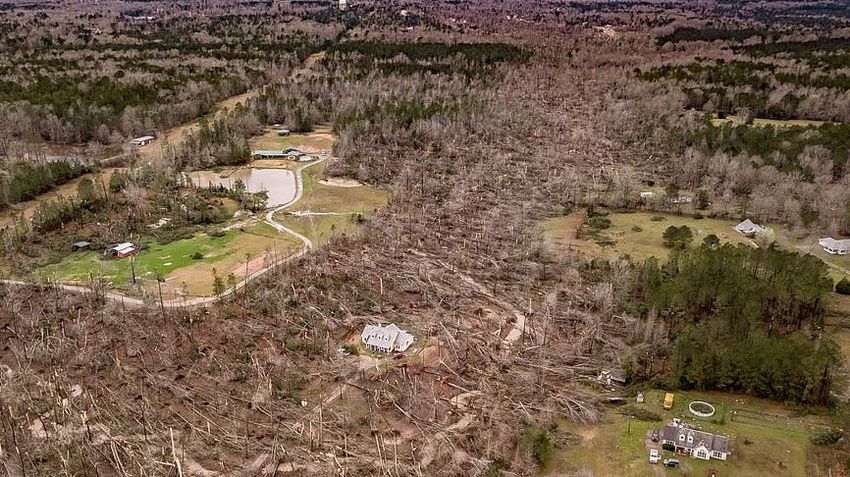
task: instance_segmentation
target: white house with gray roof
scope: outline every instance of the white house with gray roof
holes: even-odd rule
[[[761,226],[756,224],[749,219],[746,219],[737,225],[733,227],[734,230],[746,236],[754,236],[762,233],[766,230]]]
[[[850,239],[837,240],[829,237],[819,239],[818,243],[827,253],[835,255],[845,255],[850,253]]]
[[[716,459],[725,460],[730,453],[729,438],[694,429],[686,423],[675,418],[672,423],[665,425],[662,434],[662,444],[673,447],[675,452],[688,455],[704,460]]]
[[[366,325],[361,334],[361,341],[367,348],[373,351],[388,353],[389,352],[402,352],[409,348],[413,343],[415,339],[413,335],[401,329],[396,324],[390,324],[386,326],[374,325]]]

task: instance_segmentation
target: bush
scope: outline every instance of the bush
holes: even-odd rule
[[[673,226],[668,227],[663,234],[664,245],[669,248],[680,249],[686,249],[693,240],[693,233],[689,227],[685,225],[679,227]]]
[[[666,220],[666,217],[662,216],[656,216],[658,215],[654,216],[649,220],[653,221],[658,222]]]
[[[636,225],[631,228],[631,230],[634,232],[641,232],[644,230],[639,226]]]
[[[587,206],[587,216],[588,218],[597,217],[601,216],[602,217],[609,215],[606,211],[597,209],[593,204]]]
[[[207,233],[209,237],[215,238],[219,238],[225,236],[225,232],[219,229],[214,229],[216,230],[211,230]]]
[[[847,277],[843,277],[835,286],[835,291],[840,294],[845,295],[850,295],[850,281]]]
[[[520,443],[522,448],[533,456],[539,465],[544,466],[549,459],[555,446],[555,442],[547,431],[536,426],[530,425],[524,429],[520,438]]]
[[[199,260],[204,258],[202,257],[204,257],[202,253],[198,251],[195,251],[191,256],[192,259],[195,260]]]
[[[673,444],[665,443],[663,444],[662,445],[662,449],[668,451],[674,452],[675,451],[675,447]]]
[[[594,216],[587,219],[586,224],[590,227],[599,230],[606,229],[611,226],[611,221],[607,217],[601,216]]]
[[[838,442],[841,438],[843,434],[839,429],[831,429],[833,428],[821,431],[813,435],[810,440],[814,445],[821,446],[826,446],[834,444]]]

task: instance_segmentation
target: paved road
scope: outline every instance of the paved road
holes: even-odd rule
[[[325,161],[328,159],[321,159],[317,161],[299,166],[295,171],[296,179],[296,193],[292,200],[286,203],[268,211],[265,216],[265,222],[280,232],[292,235],[302,242],[303,246],[299,251],[287,257],[248,275],[234,286],[217,296],[201,297],[186,299],[173,299],[163,301],[162,305],[167,308],[197,307],[213,303],[234,293],[252,281],[262,276],[279,265],[294,261],[306,254],[314,245],[310,239],[288,228],[276,221],[274,214],[282,211],[297,203],[303,197],[303,171],[307,168]],[[129,297],[115,293],[107,292],[102,296],[106,299],[132,306],[158,306],[159,302],[150,303],[138,298]],[[84,286],[69,284],[57,283],[52,285],[70,292],[79,293],[93,293],[90,288]],[[22,286],[33,285],[32,283],[16,280],[0,280],[0,283]]]

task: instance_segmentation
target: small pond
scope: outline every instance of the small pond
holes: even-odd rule
[[[285,169],[270,169],[242,167],[231,172],[196,171],[188,174],[194,185],[201,187],[207,187],[221,185],[231,189],[234,183],[240,178],[245,184],[248,192],[255,192],[266,191],[268,195],[267,207],[272,207],[287,203],[295,197],[296,191],[296,180],[293,171]]]

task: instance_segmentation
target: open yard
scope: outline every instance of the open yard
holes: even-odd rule
[[[612,407],[606,412],[602,423],[595,425],[578,425],[570,421],[559,422],[557,433],[570,433],[578,438],[578,444],[565,446],[556,452],[545,467],[544,475],[560,475],[585,469],[595,476],[649,477],[654,476],[708,476],[712,469],[719,476],[752,477],[769,475],[790,477],[812,475],[822,475],[815,469],[806,469],[810,435],[824,426],[825,420],[820,415],[799,416],[795,410],[776,403],[747,396],[714,392],[702,393],[692,392],[676,393],[673,410],[667,411],[662,409],[663,391],[652,390],[646,393],[646,402],[642,404],[632,402],[629,406],[648,410],[660,415],[664,421],[648,422],[628,417],[627,407]],[[675,417],[679,417],[703,430],[731,437],[731,454],[727,461],[705,461],[684,456],[675,456],[683,465],[678,469],[669,469],[660,464],[649,464],[645,436],[655,428],[659,429]],[[717,412],[712,418],[699,420],[687,412],[688,403],[696,399],[705,400],[715,405]],[[662,450],[662,459],[674,457],[673,453]]]
[[[71,254],[58,263],[41,268],[36,272],[37,276],[65,281],[85,281],[92,277],[102,277],[115,286],[126,285],[132,281],[132,263],[137,279],[153,280],[160,274],[166,281],[166,287],[176,292],[182,289],[190,295],[208,295],[212,293],[213,267],[223,279],[230,273],[238,273],[240,267],[244,267],[246,254],[253,260],[272,251],[284,256],[296,249],[300,244],[292,237],[280,234],[268,225],[259,224],[240,230],[231,230],[218,237],[200,233],[188,239],[178,240],[166,244],[150,243],[133,259],[105,259],[100,252],[91,251]],[[197,253],[202,255],[197,258],[192,257]]]
[[[252,137],[249,141],[249,145],[252,150],[282,150],[292,146],[303,150],[304,152],[316,154],[322,151],[330,151],[335,140],[335,136],[329,126],[320,126],[310,133],[293,133],[287,136],[279,136],[276,131],[276,128],[267,128],[263,135]]]
[[[304,190],[302,199],[290,209],[315,212],[341,212],[360,213],[367,215],[375,209],[382,207],[388,202],[390,195],[389,191],[369,186],[345,187],[325,184],[321,182],[325,175],[325,164],[321,163],[305,170],[303,184]]]
[[[612,258],[625,255],[641,260],[654,256],[661,259],[666,258],[670,250],[664,246],[662,237],[666,227],[687,225],[694,233],[693,246],[699,245],[706,236],[714,234],[723,242],[752,244],[751,240],[735,232],[732,228],[738,222],[718,219],[695,219],[690,217],[648,212],[620,213],[612,213],[607,216],[611,223],[609,228],[600,230],[594,237],[588,234],[578,239],[576,231],[585,220],[585,211],[579,211],[565,216],[550,218],[543,222],[544,239],[548,246],[555,252],[577,251],[593,257]]]

